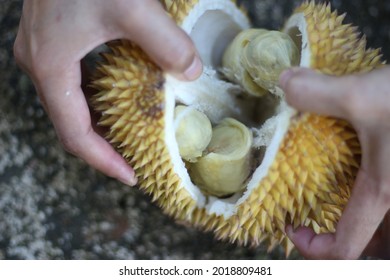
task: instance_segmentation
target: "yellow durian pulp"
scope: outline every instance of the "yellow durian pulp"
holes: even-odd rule
[[[161,70],[139,47],[128,41],[117,41],[109,44],[111,52],[103,54],[105,60],[98,68],[98,74],[92,85],[100,91],[94,98],[95,109],[103,114],[100,124],[109,127],[108,138],[135,170],[139,181],[139,187],[155,201],[167,215],[207,231],[213,231],[217,238],[246,245],[258,245],[265,240],[271,249],[278,244],[282,244],[288,254],[293,246],[284,233],[287,223],[312,227],[317,232],[332,232],[348,200],[360,162],[360,147],[356,134],[349,124],[344,121],[308,113],[297,112],[285,102],[283,95],[263,94],[259,97],[247,95],[240,86],[228,81],[221,73],[221,62],[225,48],[241,31],[252,28],[245,13],[231,0],[173,0],[161,2],[169,14],[192,38],[204,62],[204,74],[195,82],[181,82]],[[244,188],[227,197],[219,197],[207,194],[194,184],[187,169],[188,165],[180,156],[178,145],[175,137],[174,110],[177,105],[189,106],[207,115],[214,127],[226,118],[235,119],[246,125],[253,134],[253,164]],[[378,50],[367,49],[365,40],[360,38],[353,26],[343,24],[343,17],[332,11],[329,5],[306,2],[295,10],[282,31],[292,38],[300,52],[299,66],[311,68],[323,73],[337,75],[369,71],[382,64]]]

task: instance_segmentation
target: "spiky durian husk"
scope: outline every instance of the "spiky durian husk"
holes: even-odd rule
[[[103,113],[100,125],[111,127],[108,136],[114,146],[118,148],[134,169],[139,180],[139,187],[152,196],[152,200],[162,207],[166,213],[183,220],[193,210],[195,203],[181,185],[180,179],[173,170],[169,154],[164,139],[164,105],[165,101],[164,90],[165,79],[162,71],[135,45],[126,41],[121,41],[109,44],[113,53],[103,55],[107,63],[98,68],[100,78],[92,84],[101,91],[94,97],[95,109]]]
[[[168,13],[176,22],[179,26],[180,26],[183,21],[187,16],[191,10],[198,2],[198,0],[160,0],[160,1],[165,9]]]
[[[110,44],[112,52],[104,55],[105,61],[98,69],[99,77],[93,84],[101,92],[94,97],[96,109],[103,113],[101,124],[110,127],[109,138],[133,167],[139,180],[140,188],[151,195],[164,212],[179,220],[184,221],[208,231],[214,231],[217,237],[242,244],[257,245],[267,239],[271,249],[279,243],[283,244],[288,254],[293,244],[285,237],[284,230],[286,223],[310,226],[318,232],[335,231],[335,226],[350,195],[351,189],[360,163],[360,147],[356,134],[347,122],[303,112],[293,116],[289,129],[267,174],[244,202],[237,207],[235,214],[226,219],[215,214],[208,214],[206,210],[198,207],[183,185],[181,180],[174,171],[172,161],[165,143],[164,124],[165,105],[164,88],[165,80],[164,73],[135,45],[125,40]],[[304,13],[307,24],[307,31],[311,50],[310,67],[324,73],[336,75],[368,71],[381,64],[378,50],[366,50],[364,38],[360,39],[354,27],[341,24],[344,17],[332,12],[329,5],[317,5],[308,1],[298,8],[294,13]],[[170,0],[161,2],[172,17],[179,25],[198,1]]]
[[[304,13],[307,24],[307,33],[309,37],[311,55],[310,68],[316,69],[325,74],[335,75],[339,76],[341,75],[359,72],[368,72],[382,64],[381,57],[379,49],[366,49],[366,39],[357,32],[358,28],[349,24],[342,24],[346,14],[338,15],[336,11],[331,10],[330,4],[317,5],[313,2],[306,2],[296,9],[295,13]]]

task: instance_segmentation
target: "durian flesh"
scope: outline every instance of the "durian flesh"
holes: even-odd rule
[[[93,85],[101,91],[95,98],[95,108],[104,114],[100,124],[110,127],[109,138],[134,168],[139,179],[140,186],[168,215],[208,231],[213,231],[218,238],[245,244],[257,245],[266,239],[271,249],[280,242],[288,253],[292,245],[283,233],[286,223],[310,226],[317,232],[332,232],[348,199],[359,164],[360,148],[356,134],[348,123],[328,117],[296,112],[285,103],[283,95],[265,94],[259,98],[245,95],[241,87],[228,81],[219,73],[224,50],[240,31],[251,27],[245,14],[230,0],[161,1],[173,19],[192,37],[205,65],[204,73],[197,81],[189,83],[182,82],[164,73],[135,45],[126,41],[121,41],[110,44],[112,53],[104,55],[106,62],[99,67],[99,76]],[[253,134],[253,167],[243,189],[227,198],[221,198],[203,193],[193,182],[182,157],[175,137],[174,110],[179,103],[204,113],[215,127],[226,118],[232,118],[248,126]],[[366,49],[364,39],[360,39],[355,28],[342,24],[343,17],[339,16],[326,5],[317,5],[311,2],[302,4],[287,21],[283,32],[289,35],[295,43],[300,53],[299,65],[312,68],[324,73],[338,75],[371,70],[381,64],[378,50]]]
[[[190,175],[193,182],[202,190],[207,194],[218,196],[224,196],[233,194],[240,191],[245,187],[244,183],[249,176],[251,171],[251,161],[252,133],[245,125],[231,118],[226,118],[213,129],[212,138],[203,156],[189,167]]]
[[[277,89],[279,76],[283,70],[299,64],[299,51],[293,40],[288,34],[277,31],[271,31],[263,29],[250,29],[240,32],[230,45],[227,48],[223,56],[222,66],[224,74],[231,81],[240,84],[250,94],[257,96],[262,96],[268,92],[277,93]]]
[[[175,108],[175,118],[174,122],[175,128],[175,137],[179,148],[180,156],[185,160],[191,162],[195,162],[202,156],[203,152],[207,147],[211,141],[212,133],[212,128],[211,123],[205,114],[194,109],[190,107],[180,105]]]
[[[251,155],[252,133],[245,125],[231,118],[225,119],[213,129],[212,137],[210,142],[209,124],[202,113],[192,109],[191,115],[184,118],[177,114],[177,111],[184,112],[191,110],[191,108],[184,109],[182,105],[175,108],[175,123],[180,119],[180,129],[176,129],[176,140],[178,144],[181,157],[185,160],[196,163],[189,165],[191,179],[205,194],[221,197],[234,194],[244,189],[244,183],[249,176],[252,168]],[[288,34],[277,31],[270,31],[262,29],[248,29],[240,32],[228,46],[224,52],[221,66],[225,76],[232,82],[242,85],[243,95],[248,94],[259,97],[269,93],[278,94],[277,88],[279,75],[283,70],[298,64],[299,56],[298,48]],[[190,147],[197,147],[195,153]],[[202,146],[197,143],[210,143]],[[281,96],[274,97],[276,102]],[[187,154],[190,149],[192,158]],[[198,122],[202,114],[202,123]],[[260,102],[263,100],[259,99],[253,102]],[[204,147],[199,150],[199,146]]]

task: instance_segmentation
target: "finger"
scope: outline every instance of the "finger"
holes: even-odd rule
[[[57,73],[46,77],[45,83],[38,87],[44,100],[49,115],[55,127],[57,134],[66,150],[78,157],[84,160],[93,167],[111,177],[113,177],[128,185],[136,185],[136,180],[135,175],[133,170],[119,154],[100,136],[93,130],[88,106],[83,93],[80,87],[80,65],[75,65],[69,69],[68,73]]]
[[[194,80],[202,73],[202,63],[199,57],[192,41],[188,35],[181,29],[177,25],[166,13],[159,2],[154,0],[150,0],[135,4],[136,1],[128,1],[128,11],[131,11],[131,16],[126,17],[127,21],[122,18],[117,23],[123,31],[122,36],[135,42],[142,47],[143,50],[163,69],[173,74],[180,79],[189,80]]]
[[[300,228],[295,231],[290,227],[286,228],[287,234],[297,248],[306,258],[315,259],[355,259],[359,257],[371,239],[379,225],[387,210],[387,206],[373,191],[375,182],[373,182],[362,170],[358,176],[356,184],[351,197],[337,225],[335,234],[322,234],[316,235],[311,230]]]
[[[330,115],[336,117],[344,118],[348,117],[347,114],[348,100],[346,97],[355,87],[356,78],[353,76],[337,77],[333,77],[317,73],[312,70],[305,68],[293,68],[283,72],[280,77],[280,84],[286,95],[286,98],[289,104],[301,111],[313,112],[325,115]]]
[[[286,225],[286,233],[289,238],[294,244],[295,246],[302,255],[303,256],[308,259],[326,259],[325,254],[328,252],[324,252],[324,246],[328,246],[334,242],[334,234],[323,234],[317,235],[311,228],[305,227],[299,227],[294,230],[292,225]]]

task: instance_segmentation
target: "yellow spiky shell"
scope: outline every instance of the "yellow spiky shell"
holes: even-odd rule
[[[166,75],[148,57],[143,51],[132,43],[127,41],[117,41],[109,45],[112,52],[104,54],[105,61],[98,69],[98,77],[92,85],[100,91],[94,98],[96,110],[104,113],[100,124],[110,127],[109,138],[136,171],[140,188],[152,197],[165,213],[177,219],[207,231],[213,231],[217,238],[256,246],[266,239],[271,250],[276,244],[283,244],[288,255],[293,246],[284,233],[285,223],[310,226],[317,232],[332,232],[350,195],[351,190],[360,162],[360,147],[356,134],[349,124],[343,121],[307,113],[298,113],[291,119],[289,128],[266,175],[245,201],[239,204],[234,214],[227,218],[222,215],[210,214],[205,208],[200,208],[186,189],[183,182],[174,169],[165,139],[165,89]],[[340,75],[371,70],[381,64],[379,50],[366,49],[364,37],[360,39],[355,28],[342,23],[344,17],[332,12],[329,4],[318,5],[313,2],[306,2],[295,10],[294,15],[302,14],[306,22],[306,31],[310,48],[310,56],[309,67],[327,74]],[[161,3],[179,26],[199,0],[166,0]]]

